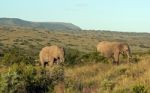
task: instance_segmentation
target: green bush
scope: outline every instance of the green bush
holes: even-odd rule
[[[15,63],[20,64],[20,63],[31,64],[35,64],[35,59],[33,55],[25,52],[25,50],[18,48],[12,48],[10,49],[5,51],[4,55],[2,59],[1,64],[8,66],[9,66]]]
[[[0,43],[0,47],[4,46],[4,44],[2,43]]]
[[[22,63],[23,64],[14,64],[10,67],[8,72],[6,73],[2,73],[0,77],[0,93],[49,93],[53,92],[54,86],[64,79],[64,72],[63,67],[59,66],[55,67],[52,67],[52,69],[48,69],[38,68],[31,65],[27,65]]]
[[[96,52],[90,52],[92,53],[87,53],[82,56],[81,58],[83,61],[90,62],[98,62],[107,63],[108,61],[106,60],[108,59],[100,55],[100,53]]]
[[[104,79],[104,82],[103,80],[101,84],[104,89],[105,90],[109,91],[113,90],[113,89],[115,86],[115,82],[111,80],[107,79]]]
[[[136,56],[134,56],[129,60],[133,63],[137,63],[141,60],[140,59],[139,57],[135,55]]]
[[[132,88],[133,93],[148,93],[146,88],[144,87],[146,86],[140,85],[137,85],[133,86],[133,90]]]
[[[65,63],[68,65],[72,65],[81,64],[87,62],[98,62],[107,63],[108,61],[106,60],[108,59],[102,56],[97,52],[91,52],[87,53],[79,51],[75,49],[65,49]]]
[[[75,49],[73,49],[67,48],[69,49],[65,49],[65,64],[68,65],[72,65],[79,64],[80,63],[80,59],[83,54],[84,53]]]

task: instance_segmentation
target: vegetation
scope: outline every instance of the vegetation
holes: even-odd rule
[[[17,27],[5,27],[1,26],[0,29],[1,34],[0,41],[0,47],[2,51],[0,51],[0,93],[62,93],[60,91],[66,91],[63,93],[150,93],[150,71],[149,67],[150,63],[149,35],[144,33],[139,34],[137,33],[123,33],[119,32],[99,31],[101,32],[93,31],[64,31],[60,32],[55,30],[49,32],[44,29]],[[121,57],[120,65],[116,65],[112,64],[111,60],[104,57],[99,53],[96,52],[95,49],[96,44],[101,40],[122,41],[128,42],[131,46],[132,54],[132,58],[130,63],[126,63],[125,57]],[[39,60],[38,55],[41,48],[47,45],[51,45],[53,44],[59,45],[65,47],[65,60],[64,64],[56,65],[50,67],[42,68],[39,64]],[[108,37],[112,37],[111,39]]]
[[[35,62],[35,58],[30,54],[25,52],[25,50],[18,48],[11,48],[13,49],[9,48],[11,49],[6,50],[3,57],[1,61],[1,65],[2,64],[6,66],[9,66],[14,64],[15,63],[19,64],[23,63],[26,64],[30,64],[35,65],[36,63]]]
[[[147,93],[147,89],[146,91],[145,86],[141,85],[135,85],[133,88],[133,93]]]
[[[99,54],[95,52],[86,53],[73,49],[66,49],[67,55],[66,53],[66,58],[65,65],[54,65],[53,67],[44,69],[40,66],[36,65],[37,63],[35,59],[37,55],[33,56],[28,54],[28,57],[26,51],[19,48],[11,48],[5,52],[1,62],[1,67],[3,67],[4,68],[0,70],[1,73],[0,78],[0,93],[50,93],[58,90],[61,88],[54,88],[61,83],[59,82],[63,82],[63,90],[67,93],[87,93],[87,91],[91,93],[91,91],[97,91],[94,93],[100,93],[98,92],[107,93],[149,93],[149,84],[150,82],[146,82],[144,81],[149,81],[149,72],[150,72],[148,68],[150,59],[149,58],[149,52],[144,54],[143,55],[138,57],[139,59],[134,61],[140,61],[129,64],[121,64],[118,66],[111,63],[108,63],[108,59],[104,58]],[[139,52],[138,54],[134,54],[133,57],[139,55]],[[28,58],[29,55],[32,58]]]
[[[63,81],[63,69],[59,67],[56,68],[52,70],[51,71],[40,68],[37,68],[31,65],[27,65],[22,63],[23,64],[13,64],[10,68],[9,66],[9,71],[5,73],[2,73],[0,79],[0,93],[45,93],[52,92],[54,88],[54,84],[55,85],[61,81]]]

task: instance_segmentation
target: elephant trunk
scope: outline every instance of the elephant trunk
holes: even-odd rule
[[[132,59],[131,52],[129,50],[127,53],[127,58],[128,56],[127,62],[130,62],[131,57]]]

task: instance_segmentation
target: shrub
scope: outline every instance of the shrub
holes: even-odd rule
[[[2,59],[2,62],[1,63],[8,66],[14,64],[14,63],[21,64],[19,63],[31,64],[35,64],[35,61],[33,60],[35,60],[33,56],[33,55],[26,53],[25,50],[24,50],[20,48],[12,48],[10,49],[5,51],[4,55]]]
[[[133,90],[132,88],[133,93],[147,93],[147,88],[146,90],[145,86],[141,85],[137,85],[133,86]]]
[[[65,61],[66,65],[74,65],[79,63],[80,59],[83,54],[84,53],[75,49],[72,49],[68,48],[66,49],[65,50]]]
[[[3,46],[5,45],[2,43],[0,43],[1,48]]]
[[[129,60],[133,63],[138,63],[140,60],[138,56],[134,56]]]
[[[104,89],[105,90],[109,91],[113,90],[113,89],[115,86],[115,82],[111,80],[107,79],[104,79],[103,83],[102,81],[102,86]]]
[[[87,53],[82,56],[81,59],[87,62],[98,62],[107,63],[108,61],[106,60],[108,59],[102,56],[97,52],[90,52],[92,53]]]
[[[63,75],[64,73],[63,68],[58,66],[50,70],[46,69],[38,68],[31,65],[27,65],[22,63],[23,64],[13,64],[10,68],[10,70],[6,73],[1,74],[0,81],[0,93],[51,93],[53,90],[55,85],[59,83],[59,81],[63,81]]]
[[[68,65],[72,65],[81,64],[87,62],[98,62],[107,63],[108,61],[106,60],[108,59],[102,56],[97,52],[92,52],[88,53],[82,52],[78,50],[74,49],[66,49],[65,52],[65,63]]]

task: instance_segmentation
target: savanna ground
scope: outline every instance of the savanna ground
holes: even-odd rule
[[[0,46],[1,50],[0,69],[0,93],[60,93],[64,90],[67,93],[150,93],[150,40],[150,33],[127,33],[104,31],[49,31],[45,29],[27,28],[18,27],[14,27],[0,26]],[[121,65],[116,65],[112,64],[110,60],[103,57],[98,53],[96,53],[96,47],[95,47],[98,42],[103,40],[116,41],[121,41],[129,43],[131,47],[133,58],[130,63],[126,63],[125,57],[123,55],[121,58]],[[47,45],[52,45],[54,44],[59,45],[65,47],[66,59],[65,63],[58,66],[56,64],[54,67],[45,69],[41,68],[38,64],[38,54],[41,48]]]

